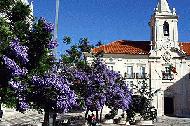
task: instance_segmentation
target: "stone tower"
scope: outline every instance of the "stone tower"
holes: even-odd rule
[[[175,8],[171,11],[169,6],[167,0],[159,0],[156,9],[155,7],[154,13],[151,17],[150,23],[151,33],[151,49],[155,51],[160,50],[166,50],[171,48],[172,47],[179,49],[178,42],[178,25],[177,27],[178,21],[178,17],[176,14]]]

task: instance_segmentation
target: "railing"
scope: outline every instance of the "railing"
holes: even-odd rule
[[[148,78],[148,74],[146,73],[136,73],[136,78],[139,79],[147,79]]]
[[[135,77],[135,73],[133,73],[129,74],[125,72],[124,74],[124,78],[129,79],[134,79]]]
[[[162,75],[162,80],[173,80],[174,79],[174,75],[170,73],[167,73],[163,72]]]
[[[127,79],[136,79],[134,78],[139,79],[148,79],[148,74],[146,73],[135,73],[127,74],[129,73],[124,73],[124,78]]]

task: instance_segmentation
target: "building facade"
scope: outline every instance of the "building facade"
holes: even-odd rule
[[[120,40],[112,42],[106,45],[102,45],[92,50],[93,53],[104,52],[102,59],[106,64],[108,68],[112,70],[117,71],[124,77],[131,88],[135,85],[138,85],[140,81],[145,80],[150,86],[152,91],[159,89],[161,90],[155,94],[152,104],[156,107],[158,112],[158,116],[168,115],[183,116],[190,116],[190,73],[190,43],[186,42],[178,42],[178,17],[175,8],[171,11],[169,6],[167,0],[159,0],[156,8],[150,20],[149,24],[151,31],[151,41],[136,41]],[[91,53],[85,53],[85,54],[89,63],[93,60]]]

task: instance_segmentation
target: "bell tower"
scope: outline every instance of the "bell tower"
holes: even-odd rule
[[[158,2],[157,6],[154,11],[154,13],[151,17],[150,23],[149,23],[151,31],[151,50],[160,50],[163,48],[172,48],[170,47],[178,48],[179,50],[178,41],[178,16],[176,15],[176,11],[174,7],[172,11],[171,11],[169,6],[167,0],[158,0]]]

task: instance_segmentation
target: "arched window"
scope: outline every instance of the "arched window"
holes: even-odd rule
[[[164,24],[163,28],[164,36],[169,36],[169,26],[168,22],[165,21]]]

